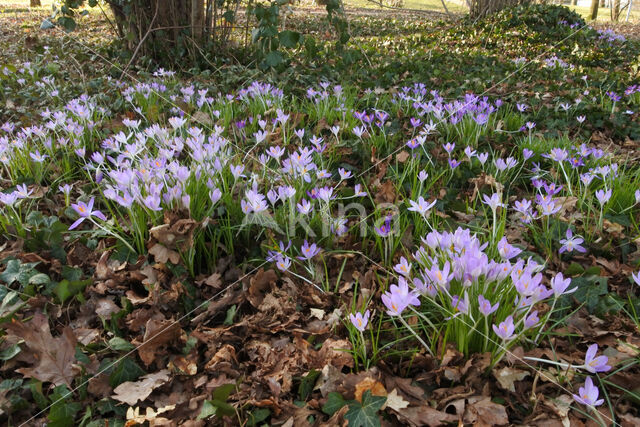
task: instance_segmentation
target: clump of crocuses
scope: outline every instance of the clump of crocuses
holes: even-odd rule
[[[382,297],[388,315],[397,320],[418,338],[429,352],[435,352],[439,339],[444,338],[445,343],[452,342],[466,355],[478,352],[491,352],[494,363],[501,358],[509,348],[517,344],[537,342],[551,311],[541,314],[541,304],[550,299],[555,302],[561,295],[575,291],[569,287],[571,280],[559,273],[549,280],[544,280],[543,267],[532,259],[518,258],[522,251],[502,238],[497,246],[499,257],[495,259],[489,256],[488,244],[484,243],[467,229],[459,228],[453,232],[431,232],[422,239],[422,244],[414,254],[412,263],[402,257],[395,270],[399,275],[397,285],[393,284]],[[416,316],[418,328],[409,327],[405,319],[409,316]]]

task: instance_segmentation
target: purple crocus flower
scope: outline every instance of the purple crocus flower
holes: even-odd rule
[[[387,237],[391,232],[391,217],[387,216],[383,224],[379,227],[374,228],[375,232],[381,237]]]
[[[562,273],[557,273],[555,277],[551,281],[551,288],[556,298],[560,297],[562,295],[572,293],[576,291],[577,287],[571,288],[573,289],[567,290],[567,289],[571,283],[571,278],[564,278]]]
[[[592,373],[602,372],[606,372],[610,370],[611,366],[607,365],[608,357],[603,355],[601,356],[596,356],[598,349],[598,344],[593,344],[588,347],[585,357],[585,362],[583,366],[586,370]]]
[[[572,231],[569,227],[566,232],[566,238],[559,241],[562,246],[559,250],[559,253],[569,252],[573,252],[574,250],[578,252],[585,253],[586,249],[581,245],[585,240],[578,235],[574,236]]]
[[[640,272],[636,272],[638,273],[632,273],[631,276],[633,280],[636,284],[640,286]]]
[[[524,328],[527,329],[533,327],[539,323],[538,310],[534,310],[530,315],[525,318],[524,323]]]
[[[524,160],[527,160],[533,156],[534,152],[531,150],[527,148],[524,148],[522,152]]]
[[[309,260],[319,253],[321,250],[315,243],[309,244],[306,239],[300,249],[300,253],[301,255],[297,257],[298,259],[303,260]]]
[[[69,230],[73,230],[79,225],[86,219],[95,216],[103,221],[107,220],[104,214],[98,210],[93,210],[94,198],[91,198],[89,202],[86,204],[80,201],[76,204],[72,204],[72,208],[77,212],[80,218],[75,221],[69,228]]]
[[[492,306],[490,301],[482,296],[484,295],[479,295],[478,297],[479,309],[480,313],[481,313],[486,316],[487,316],[491,314],[497,310],[499,306],[499,303],[496,303],[496,304]]]
[[[604,399],[598,399],[599,391],[597,387],[593,385],[591,377],[587,377],[585,381],[584,386],[579,388],[578,394],[573,395],[574,400],[584,405],[591,407],[602,405],[604,403]]]
[[[355,315],[350,313],[350,320],[354,327],[361,332],[364,332],[368,324],[369,319],[370,315],[370,311],[366,309],[364,315],[358,311]]]
[[[522,251],[521,249],[517,248],[512,245],[508,243],[506,237],[504,237],[498,242],[497,247],[500,255],[503,259],[507,260],[519,255]]]
[[[420,213],[422,216],[426,216],[431,209],[437,203],[437,199],[430,203],[426,202],[424,198],[420,196],[417,201],[409,200],[411,207],[407,210]]]
[[[462,162],[455,159],[450,158],[448,161],[449,165],[452,170],[456,169],[461,163]]]
[[[602,189],[596,191],[596,197],[602,207],[605,203],[607,203],[611,197],[612,193],[611,189],[607,189],[606,191]]]
[[[405,257],[401,257],[400,262],[394,266],[394,270],[398,273],[406,277],[410,274],[411,269],[411,265],[407,260]]]
[[[515,330],[515,326],[513,322],[513,317],[509,316],[502,322],[497,326],[494,324],[492,327],[494,331],[498,336],[504,340],[509,340],[514,338],[513,335]]]
[[[501,203],[500,199],[500,195],[497,193],[493,193],[490,197],[485,194],[483,196],[483,203],[487,205],[493,210],[495,211],[498,207],[505,207],[505,204]]]

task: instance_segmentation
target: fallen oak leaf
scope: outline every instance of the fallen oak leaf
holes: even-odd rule
[[[146,407],[146,415],[141,415],[139,407],[135,408],[131,407],[127,410],[126,416],[127,420],[124,427],[130,427],[148,422],[150,427],[168,425],[170,424],[170,420],[163,417],[157,417],[161,414],[175,409],[175,405],[169,405],[164,407],[159,408],[157,412],[152,409],[154,408]]]
[[[156,243],[148,250],[149,254],[153,255],[155,260],[160,263],[167,264],[165,263],[170,262],[173,264],[178,264],[180,260],[180,256],[179,253],[166,247],[159,243]]]
[[[425,404],[425,405],[404,408],[398,411],[394,411],[400,421],[408,425],[415,426],[423,426],[436,427],[444,424],[457,422],[460,420],[457,416],[440,411]]]
[[[178,323],[163,318],[153,317],[146,322],[145,328],[145,332],[142,345],[138,347],[138,353],[142,361],[148,366],[154,361],[159,348],[164,346],[179,337],[181,329]]]
[[[387,394],[387,399],[382,409],[389,408],[398,411],[405,408],[409,407],[409,402],[403,399],[403,397],[398,394],[397,389],[394,388],[391,392]]]
[[[361,402],[363,394],[368,391],[375,396],[387,396],[387,392],[383,384],[371,377],[366,377],[355,386],[355,400]]]
[[[57,386],[64,384],[70,387],[73,380],[80,369],[74,364],[76,360],[75,355],[76,338],[71,327],[65,327],[61,336],[54,338],[51,334],[47,317],[38,311],[28,323],[22,323],[14,321],[4,325],[6,330],[18,337],[23,339],[25,344],[32,353],[36,363],[34,367],[17,369],[17,371],[27,377],[31,377],[43,382],[50,382]]]
[[[526,371],[513,368],[509,367],[505,367],[498,370],[494,370],[493,373],[494,377],[498,380],[499,384],[503,389],[515,392],[514,382],[523,380],[526,377],[530,375],[530,373]]]
[[[135,382],[129,381],[123,383],[117,386],[114,390],[114,394],[111,398],[127,404],[131,406],[135,405],[139,401],[143,401],[157,388],[166,383],[169,379],[170,370],[165,369],[154,373],[143,376],[140,380]]]

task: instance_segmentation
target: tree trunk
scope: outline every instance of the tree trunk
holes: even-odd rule
[[[30,0],[30,7],[38,7],[42,6],[41,4],[41,0]]]
[[[611,15],[612,21],[618,22],[617,21],[619,20],[620,12],[620,8],[621,4],[620,0],[614,0],[611,9]]]
[[[575,6],[576,4],[577,6],[577,0],[572,0],[571,4]]]
[[[590,18],[591,20],[595,20],[597,17],[599,4],[600,4],[599,0],[592,0],[591,10],[590,14]]]

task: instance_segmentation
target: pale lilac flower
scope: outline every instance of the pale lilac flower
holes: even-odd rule
[[[582,115],[578,116],[577,116],[576,120],[581,124],[586,120],[586,116]]]
[[[593,344],[588,347],[585,357],[585,362],[582,367],[588,371],[592,373],[602,372],[606,372],[610,370],[611,366],[607,365],[608,357],[603,355],[601,356],[596,356],[598,349],[598,344]]]
[[[640,270],[639,272],[633,273],[631,275],[633,279],[633,280],[636,284],[640,286]]]
[[[49,156],[45,154],[41,154],[38,149],[33,153],[29,153],[30,156],[35,162],[40,163],[44,162],[46,158],[50,157]]]
[[[361,332],[364,332],[368,324],[369,319],[370,315],[370,311],[366,309],[364,315],[358,311],[355,315],[350,313],[350,320],[354,327]]]
[[[423,170],[422,169],[418,175],[418,179],[422,184],[428,177],[428,173],[425,171]],[[640,202],[640,197],[638,197],[637,198],[639,204]],[[639,195],[640,196],[640,190],[636,191]]]
[[[416,203],[414,200],[409,200],[411,207],[408,208],[409,211],[417,212],[421,214],[422,216],[426,216],[431,209],[437,203],[437,199],[430,203],[426,202],[424,198],[421,195]]]
[[[455,148],[455,143],[445,143],[447,144],[443,144],[443,147],[446,152],[450,155],[453,151]]]
[[[239,165],[230,165],[230,169],[233,177],[237,180],[238,178],[246,176],[241,173],[244,171],[245,166],[241,164]]]
[[[172,127],[175,130],[182,127],[186,122],[186,119],[179,117],[172,117],[168,119],[169,123]]]
[[[498,242],[497,247],[500,255],[503,259],[507,260],[519,255],[522,251],[521,249],[517,248],[512,245],[508,243],[506,237],[504,237]]]
[[[71,191],[72,187],[69,183],[62,185],[59,186],[59,191],[63,193],[66,197],[68,197]]]
[[[481,153],[480,153],[476,156],[482,165],[484,165],[486,162],[488,158],[489,154],[485,152]]]
[[[16,186],[16,190],[14,191],[20,199],[24,199],[29,197],[33,192],[33,189],[29,190],[26,184],[24,184]]]
[[[400,262],[394,266],[394,270],[398,273],[404,276],[409,276],[411,269],[411,265],[404,256],[400,258]]]
[[[313,242],[310,246],[306,239],[300,249],[300,251],[301,255],[297,257],[298,259],[303,260],[309,260],[319,253],[320,253],[321,249],[314,243]]]
[[[606,191],[602,189],[596,191],[596,197],[602,207],[605,203],[607,203],[611,197],[612,193],[612,189],[607,189]]]
[[[482,296],[484,295],[479,295],[478,298],[479,310],[482,315],[487,316],[491,314],[497,310],[499,306],[499,303],[496,303],[496,304],[492,306],[490,301]]]
[[[276,159],[278,159],[285,153],[285,149],[281,147],[277,146],[272,146],[267,150],[267,154]]]
[[[279,270],[284,272],[288,270],[291,265],[291,260],[288,256],[280,254],[278,254],[276,261],[276,265]]]
[[[522,150],[524,160],[527,160],[533,156],[534,152],[531,150],[527,148],[524,148],[523,151]]]
[[[467,146],[464,151],[465,155],[470,159],[474,156],[476,155],[476,150],[474,150],[471,146]]]
[[[565,294],[569,294],[575,292],[577,289],[577,287],[567,290],[571,283],[571,278],[564,278],[563,274],[560,271],[551,281],[551,288],[556,298],[557,298]]]
[[[483,196],[483,203],[489,206],[493,211],[497,210],[498,207],[505,207],[506,205],[502,203],[501,204],[500,195],[497,193],[493,193],[489,198],[485,193]]]
[[[310,213],[313,209],[313,207],[311,203],[305,199],[302,199],[297,205],[297,209],[300,214],[306,215]]]
[[[361,189],[361,185],[360,184],[356,184],[354,187],[354,195],[358,197],[362,197],[367,196],[367,193]]]
[[[584,239],[577,235],[574,237],[571,228],[567,228],[566,234],[566,238],[559,241],[562,246],[559,250],[559,253],[569,252],[573,252],[574,250],[578,252],[585,253],[586,249],[581,245],[584,241]]]
[[[513,335],[515,330],[515,326],[513,322],[513,317],[509,316],[502,322],[497,326],[494,324],[492,327],[494,331],[498,336],[504,340],[509,340],[514,338]]]
[[[351,171],[348,171],[343,168],[339,168],[338,170],[341,180],[345,180],[351,177],[352,174]]]
[[[460,314],[468,314],[469,308],[469,297],[467,292],[465,291],[463,299],[456,295],[452,296],[451,304],[454,312],[455,312],[454,317]]]
[[[580,387],[577,395],[574,393],[573,397],[577,402],[590,407],[593,407],[601,405],[604,403],[604,399],[598,399],[599,393],[598,387],[594,386],[591,377],[587,377],[584,384],[584,387]]]
[[[448,161],[449,165],[452,170],[456,169],[461,163],[462,162],[455,159],[451,158]]]
[[[221,199],[222,193],[220,189],[216,188],[210,190],[210,199],[213,205],[214,205]]]
[[[72,204],[72,208],[76,211],[80,218],[75,221],[69,228],[69,230],[73,230],[79,225],[86,219],[94,216],[104,221],[107,220],[104,214],[98,210],[93,210],[94,198],[91,198],[89,202],[86,204],[80,201],[76,204]]]
[[[535,326],[539,323],[538,310],[534,310],[530,315],[525,318],[524,323],[524,329],[528,329]]]

